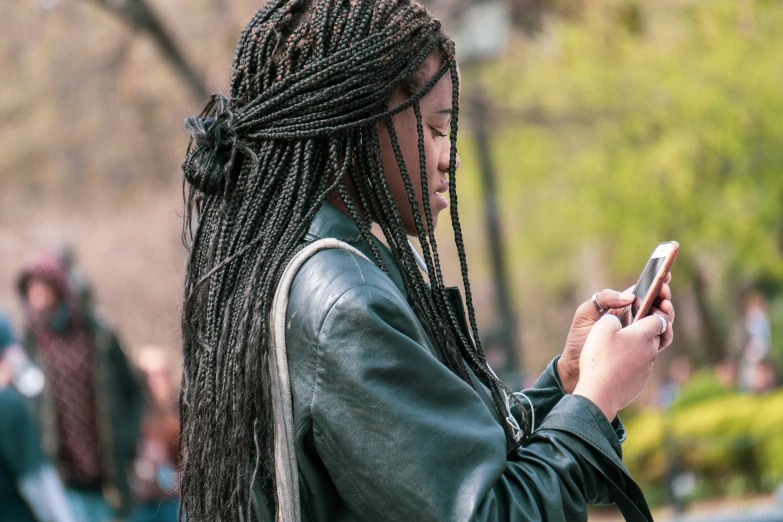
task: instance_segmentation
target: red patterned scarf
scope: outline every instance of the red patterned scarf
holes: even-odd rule
[[[28,311],[29,328],[41,357],[55,411],[56,432],[60,442],[58,460],[69,482],[84,485],[97,485],[101,479],[101,449],[96,404],[96,391],[94,385],[94,338],[77,313],[63,268],[54,260],[45,258],[27,267],[19,277],[19,289],[23,296],[28,281],[33,277],[47,282],[57,293],[60,303],[56,310],[43,316]]]
[[[57,333],[46,330],[35,331],[35,338],[45,365],[50,391],[55,406],[57,431],[60,441],[60,463],[70,481],[85,484],[95,484],[101,480],[101,456],[96,407],[93,373],[94,365],[93,338],[90,332],[83,328],[75,327],[64,333]]]

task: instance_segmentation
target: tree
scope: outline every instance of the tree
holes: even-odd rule
[[[503,173],[504,215],[515,233],[514,256],[520,270],[549,291],[566,292],[587,274],[574,272],[585,249],[596,244],[613,280],[634,281],[648,252],[660,241],[676,238],[683,247],[676,268],[677,286],[687,282],[695,297],[703,333],[699,343],[702,360],[712,361],[727,354],[727,333],[722,326],[731,323],[740,288],[757,277],[783,279],[783,98],[779,87],[783,84],[778,58],[783,55],[783,7],[779,3],[718,1],[650,4],[643,8],[644,32],[624,22],[626,2],[610,1],[588,7],[581,21],[556,22],[539,38],[515,44],[506,58],[485,68],[481,79],[494,100],[499,136],[495,149],[499,171]],[[463,164],[471,165],[470,147],[463,147]]]
[[[86,0],[91,3],[106,9],[136,30],[146,33],[153,39],[165,58],[186,81],[192,92],[199,101],[205,100],[210,94],[206,89],[204,78],[188,60],[160,19],[145,0]],[[225,10],[222,2],[218,7]]]

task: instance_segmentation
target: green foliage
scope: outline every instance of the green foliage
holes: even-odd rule
[[[679,393],[675,401],[671,406],[671,411],[680,411],[688,408],[696,404],[715,398],[730,395],[732,392],[721,385],[714,373],[708,370],[701,370],[691,377],[687,385]]]
[[[573,270],[586,245],[599,244],[605,253],[603,261],[616,279],[631,280],[655,243],[676,238],[682,246],[679,277],[686,276],[690,261],[709,268],[712,280],[721,282],[713,298],[735,289],[733,284],[764,274],[780,279],[783,275],[780,240],[783,229],[783,100],[783,68],[779,67],[783,50],[783,3],[758,0],[740,3],[732,1],[644,3],[615,0],[587,6],[581,20],[553,22],[539,38],[517,42],[505,58],[481,70],[481,80],[505,118],[494,128],[496,165],[501,175],[503,212],[507,218],[514,259],[523,259],[524,273],[555,291],[584,277]],[[633,25],[626,23],[632,10]]]
[[[778,368],[783,367],[783,342],[779,342],[783,337],[783,295],[778,295],[770,304],[769,314],[771,321],[771,329],[772,339],[778,341],[772,344],[772,348],[771,355],[777,364]]]
[[[743,395],[726,391],[717,391],[704,375],[693,381],[692,386],[683,390],[683,397],[670,412],[646,411],[627,421],[628,438],[623,448],[625,461],[635,477],[649,489],[661,488],[668,462],[674,457],[681,468],[694,471],[702,481],[700,488],[707,494],[735,494],[753,490],[770,490],[783,479],[783,390],[766,396]]]

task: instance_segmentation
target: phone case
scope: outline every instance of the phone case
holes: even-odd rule
[[[659,293],[664,281],[674,262],[679,251],[679,245],[676,241],[666,242],[672,244],[672,249],[667,256],[665,261],[658,273],[649,291],[643,300],[639,310],[633,320],[634,323],[641,319],[647,317],[653,304]],[[659,244],[653,252],[661,245]]]

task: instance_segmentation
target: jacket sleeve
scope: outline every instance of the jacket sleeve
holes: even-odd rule
[[[539,427],[549,413],[566,394],[557,371],[557,363],[561,356],[556,356],[548,365],[531,388],[525,390],[521,392],[530,399],[530,403],[523,399],[521,403],[526,410],[528,419],[532,419],[530,406],[534,407],[535,417],[535,427]],[[615,434],[620,443],[624,442],[626,438],[626,429],[618,415],[611,424]],[[513,413],[517,420],[522,421],[515,408]],[[617,456],[621,456],[620,451]]]
[[[19,492],[35,515],[37,522],[74,522],[70,510],[65,490],[57,471],[50,464],[46,464],[37,471],[22,478],[19,482],[18,488]]]
[[[346,291],[330,308],[317,335],[317,365],[312,397],[313,430],[316,448],[343,499],[362,520],[525,521],[573,522],[587,519],[586,503],[602,500],[600,481],[613,470],[602,468],[606,455],[620,448],[612,427],[597,407],[584,397],[565,395],[558,400],[527,444],[508,457],[504,432],[473,388],[445,367],[430,350],[416,340],[417,320],[399,296],[366,284]]]
[[[137,372],[129,361],[116,334],[107,330],[109,338],[109,361],[112,369],[111,373],[114,378],[118,393],[118,405],[122,407],[123,434],[126,448],[135,448],[138,438],[145,407],[145,402],[143,388]]]
[[[549,414],[567,394],[562,386],[556,366],[560,356],[556,356],[548,365],[531,388],[522,391],[529,401],[522,399],[521,404],[526,411],[528,420],[535,422],[534,428],[540,428]],[[611,441],[619,443],[610,445],[611,452],[619,459],[623,458],[620,444],[626,440],[626,430],[619,416],[610,423],[614,435],[607,431],[605,435]],[[590,503],[604,505],[613,503],[609,489],[605,483],[600,483],[598,492]],[[512,413],[521,426],[523,421],[515,407]],[[591,404],[587,404],[588,409],[597,408]],[[601,414],[600,419],[606,418]]]
[[[0,389],[0,444],[0,468],[4,469],[16,483],[24,477],[35,473],[46,464],[46,459],[41,448],[39,432],[32,414],[22,396],[13,391]]]

